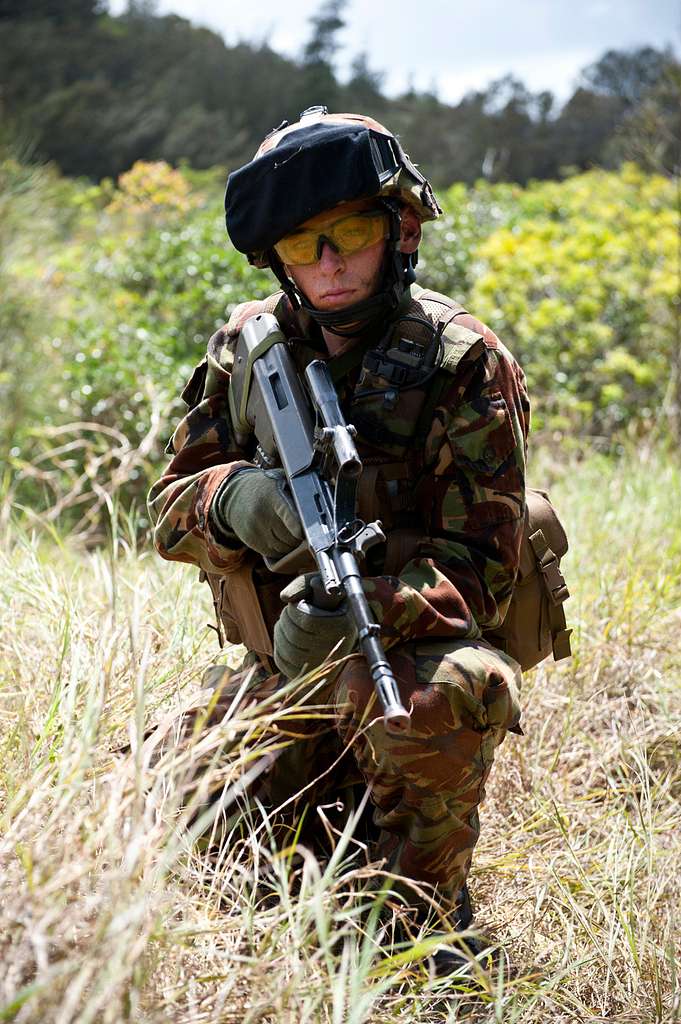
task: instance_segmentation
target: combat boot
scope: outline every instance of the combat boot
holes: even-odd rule
[[[456,973],[469,973],[476,962],[482,969],[489,969],[493,960],[493,944],[482,935],[467,934],[453,943],[437,947],[428,960],[428,970],[435,978],[443,978]],[[464,883],[458,899],[454,918],[456,931],[466,933],[473,923],[473,910],[467,885]]]

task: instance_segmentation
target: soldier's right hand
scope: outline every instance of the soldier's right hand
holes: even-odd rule
[[[264,470],[255,467],[241,469],[227,478],[218,491],[213,506],[213,515],[221,532],[229,537],[233,537],[243,545],[265,557],[273,559],[281,558],[297,547],[303,538],[303,530],[287,486],[284,471],[280,469]]]

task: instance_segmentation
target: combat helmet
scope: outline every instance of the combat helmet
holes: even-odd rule
[[[412,207],[421,221],[434,219],[442,213],[429,183],[407,156],[396,137],[380,123],[367,116],[347,113],[329,114],[324,106],[309,107],[293,125],[285,121],[267,135],[251,161],[229,175],[225,199],[227,231],[236,249],[245,254],[253,265],[272,269],[295,306],[302,305],[317,322],[338,334],[353,335],[397,308],[406,287],[413,281],[417,253],[406,255],[399,252],[399,208],[403,203]],[[347,201],[375,197],[389,212],[391,225],[381,289],[378,294],[343,310],[324,313],[313,308],[290,280],[273,248],[275,243],[306,220]]]

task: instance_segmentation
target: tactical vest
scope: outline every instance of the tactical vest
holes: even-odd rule
[[[397,575],[417,552],[427,527],[420,520],[419,495],[437,452],[428,452],[426,443],[437,404],[465,356],[475,357],[485,342],[482,336],[455,322],[455,316],[466,311],[443,295],[412,286],[412,299],[387,344],[354,357],[358,367],[339,357],[330,364],[340,390],[348,420],[357,430],[356,443],[364,465],[358,493],[358,516],[365,521],[381,519],[387,539],[385,550],[367,566],[367,575]],[[502,627],[484,633],[485,639],[512,655],[526,670],[553,653],[556,660],[570,655],[569,637],[562,605],[569,595],[560,568],[560,559],[567,549],[566,535],[546,494],[528,489],[518,578]],[[283,607],[278,594],[291,577],[268,572],[256,555],[238,570],[225,577],[207,575],[214,596],[220,640],[244,644],[271,665],[273,627]],[[278,314],[281,300],[273,295],[266,311]],[[357,381],[347,390],[348,369],[358,372]],[[437,343],[437,351],[429,350],[429,342]],[[423,320],[432,326],[430,331],[424,329]]]

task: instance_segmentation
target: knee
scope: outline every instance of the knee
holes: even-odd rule
[[[454,719],[479,730],[489,730],[504,735],[506,731],[517,728],[520,717],[520,695],[521,673],[519,664],[481,640],[454,645],[441,660],[432,678],[447,692]]]
[[[411,713],[410,739],[452,754],[452,739],[456,736],[461,748],[475,747],[482,736],[495,745],[501,742],[507,730],[517,728],[520,715],[519,693],[520,671],[515,662],[483,643],[440,643],[402,645],[390,651],[388,656],[403,704]],[[354,727],[371,722],[381,715],[381,709],[377,703],[372,680],[363,658],[356,656],[347,661],[337,680],[337,703],[344,705]]]
[[[368,722],[380,716],[382,712],[371,675],[364,658],[358,654],[347,660],[337,679],[336,693],[338,706],[344,706],[348,714],[356,725]],[[388,652],[387,657],[396,680],[398,691],[403,704],[411,713],[413,726],[414,711],[420,697],[413,658],[405,647],[397,647]]]
[[[388,654],[388,660],[393,671],[402,703],[410,714],[410,728],[407,736],[395,738],[383,734],[382,712],[371,676],[364,659],[359,656],[351,658],[344,666],[337,681],[336,706],[344,708],[345,728],[350,724],[355,731],[373,724],[370,730],[373,746],[382,750],[396,746],[402,751],[408,746],[415,750],[417,745],[421,750],[430,745],[438,745],[438,737],[448,736],[461,725],[459,718],[453,714],[454,705],[447,687],[432,679],[422,678],[413,645],[405,645],[392,649]]]

